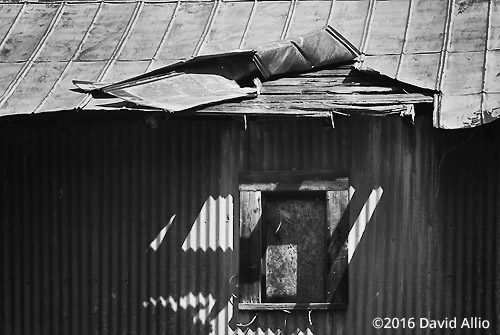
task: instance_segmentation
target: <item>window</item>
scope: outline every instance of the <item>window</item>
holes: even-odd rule
[[[339,178],[329,172],[275,172],[255,173],[249,172],[240,174],[240,264],[239,309],[329,309],[345,307],[347,300],[347,234],[349,221],[347,206],[349,197],[347,178]]]

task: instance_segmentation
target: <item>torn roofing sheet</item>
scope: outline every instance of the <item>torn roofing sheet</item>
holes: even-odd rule
[[[111,84],[75,80],[74,84],[83,91],[98,96],[103,93],[140,106],[156,108],[172,112],[176,112],[213,103],[240,98],[257,97],[259,80],[266,80],[288,74],[309,71],[318,67],[342,63],[354,60],[359,54],[358,50],[332,28],[328,26],[314,31],[297,38],[277,41],[259,46],[255,50],[237,51],[220,54],[198,56],[186,61],[164,67],[142,75]],[[122,106],[113,102],[113,106]],[[102,99],[106,106],[106,99]]]
[[[363,53],[359,66],[415,86],[438,91],[435,107],[434,126],[441,128],[461,128],[474,127],[500,118],[500,2],[496,0],[273,0],[260,1],[248,0],[229,1],[207,0],[177,1],[103,1],[23,2],[0,2],[0,116],[78,109],[108,109],[100,105],[103,99],[93,99],[72,90],[74,79],[111,83],[143,74],[170,64],[204,55],[225,53],[229,50],[255,50],[266,43],[302,35],[319,27],[330,25]],[[330,80],[323,76],[318,85],[323,87]],[[303,100],[312,99],[304,93]]]

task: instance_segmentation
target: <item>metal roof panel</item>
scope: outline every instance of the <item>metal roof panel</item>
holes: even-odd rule
[[[44,3],[27,2],[23,4],[0,3],[0,78],[0,114],[7,115],[11,112],[30,113],[24,109],[38,104],[42,94],[42,103],[35,111],[76,108],[89,103],[80,94],[70,91],[72,79],[88,79],[94,81],[113,81],[154,69],[179,60],[188,59],[196,55],[250,48],[269,42],[298,35],[328,23],[338,31],[351,43],[367,54],[361,66],[412,85],[434,89],[444,96],[436,111],[435,125],[446,128],[473,126],[496,118],[495,99],[500,91],[500,85],[497,79],[500,44],[500,2],[492,0],[483,1],[401,0],[337,0],[229,1],[196,0],[188,2],[168,1],[123,1]],[[470,103],[475,111],[483,111],[478,123],[466,121],[471,114]],[[24,102],[21,97],[31,97],[32,102]],[[46,63],[47,69],[43,70],[40,62]],[[467,116],[455,118],[460,112]],[[456,101],[447,96],[458,97]],[[451,118],[443,114],[452,113]]]

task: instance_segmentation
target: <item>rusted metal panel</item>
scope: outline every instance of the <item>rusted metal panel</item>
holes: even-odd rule
[[[79,61],[91,61],[106,60],[110,59],[112,55],[125,32],[128,24],[132,17],[133,12],[136,5],[135,3],[127,3],[121,4],[105,3],[100,7],[100,12],[96,20],[89,28],[89,33],[81,48],[81,51],[76,59]]]
[[[225,2],[220,5],[214,18],[213,23],[199,52],[201,54],[211,54],[225,52],[229,50],[235,50],[240,48],[244,39],[244,35],[247,30],[251,14],[256,4],[253,2]]]
[[[408,21],[409,9],[409,0],[407,1],[378,1],[375,6],[373,14],[368,37],[368,46],[365,53],[369,55],[376,54],[400,54],[403,48],[403,44],[405,39],[406,27]]]
[[[293,16],[292,16],[286,37],[301,36],[313,30],[328,24],[327,20],[329,18],[332,5],[332,1],[311,1],[297,1]]]
[[[158,52],[157,58],[161,60],[182,59],[187,59],[195,55],[196,47],[203,35],[206,26],[212,18],[211,14],[214,9],[215,2],[202,1],[204,2],[181,2],[172,19],[167,31],[168,35],[166,40]]]
[[[61,76],[48,86],[41,103],[57,110],[69,110],[98,104],[86,98],[82,100],[54,100],[55,96],[73,95],[62,82],[72,72],[77,60],[107,62],[98,76],[99,80],[122,77],[114,66],[117,59],[133,62],[150,62],[144,71],[142,63],[137,65],[137,71],[144,72],[201,54],[230,51],[236,48],[245,49],[298,34],[329,24],[341,33],[351,43],[367,55],[359,64],[361,69],[371,69],[405,83],[429,89],[451,96],[470,94],[471,103],[479,102],[472,111],[458,105],[448,106],[436,105],[434,126],[444,128],[473,127],[496,119],[492,110],[498,107],[489,98],[488,107],[483,92],[493,95],[499,93],[495,72],[489,73],[495,66],[495,50],[499,47],[498,3],[492,0],[463,2],[414,0],[364,1],[243,1],[225,2],[211,1],[175,2],[107,2],[2,4],[0,10],[3,19],[0,25],[0,59],[7,81],[1,84],[4,91],[0,100],[3,116],[15,110],[17,114],[45,111],[37,102],[17,106],[16,87],[34,86],[34,76],[28,75],[35,62],[68,62]],[[442,114],[456,107],[464,118],[477,111],[482,115],[477,122],[468,123],[446,122],[455,118]],[[37,105],[35,110],[24,111],[23,107]],[[456,80],[467,72],[468,80]],[[454,100],[443,97],[442,104]],[[465,63],[469,71],[462,71]],[[24,65],[18,70],[20,62]]]
[[[239,121],[157,119],[146,122],[143,118],[106,122],[37,116],[40,122],[0,124],[0,157],[3,163],[0,172],[2,301],[0,307],[0,325],[3,334],[33,334],[62,333],[81,334],[166,333],[203,335],[212,334],[284,334],[378,334],[371,324],[374,317],[460,318],[476,316],[491,321],[491,327],[483,332],[497,334],[500,314],[498,238],[500,149],[497,136],[498,126],[450,132],[432,129],[430,115],[417,117],[412,127],[396,116],[384,118],[343,118],[336,121],[336,128],[326,127],[322,120],[250,121],[246,132]],[[351,225],[364,228],[349,262],[349,300],[345,311],[234,311],[232,293],[237,294],[238,242],[238,171],[287,171],[294,170],[331,170],[349,176]],[[150,246],[167,226],[166,234],[154,251]],[[422,331],[396,330],[397,335]],[[463,332],[477,334],[478,329]]]
[[[21,12],[13,25],[6,32],[4,27],[5,35],[0,38],[2,42],[0,46],[0,61],[5,62],[19,62],[28,60],[36,49],[38,44],[43,38],[45,34],[49,32],[49,28],[56,14],[59,5],[39,5],[22,7]],[[12,24],[11,20],[6,20],[5,24]],[[33,29],[35,23],[36,21],[36,29]],[[2,19],[2,26],[4,26],[4,22]]]
[[[172,21],[173,15],[178,5],[173,2],[167,2],[165,3],[146,3],[143,8],[131,33],[123,47],[122,51],[118,57],[119,60],[152,60],[156,55],[157,50],[161,47],[162,42],[164,42],[165,34]]]
[[[47,62],[70,61],[80,50],[78,49],[87,33],[98,10],[99,6],[95,3],[91,3],[84,6],[77,4],[67,4],[64,8],[62,15],[54,29],[53,33],[49,37],[45,45],[37,59],[39,61]]]

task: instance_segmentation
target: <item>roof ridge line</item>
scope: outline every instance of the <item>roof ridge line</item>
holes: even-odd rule
[[[42,36],[35,48],[29,57],[24,63],[21,69],[10,84],[2,96],[0,96],[0,109],[9,97],[13,94],[35,62],[36,58],[38,57],[46,42],[51,33],[53,32],[55,27],[59,21],[62,15],[64,7],[66,6],[66,2],[61,2],[52,19],[46,31]]]

